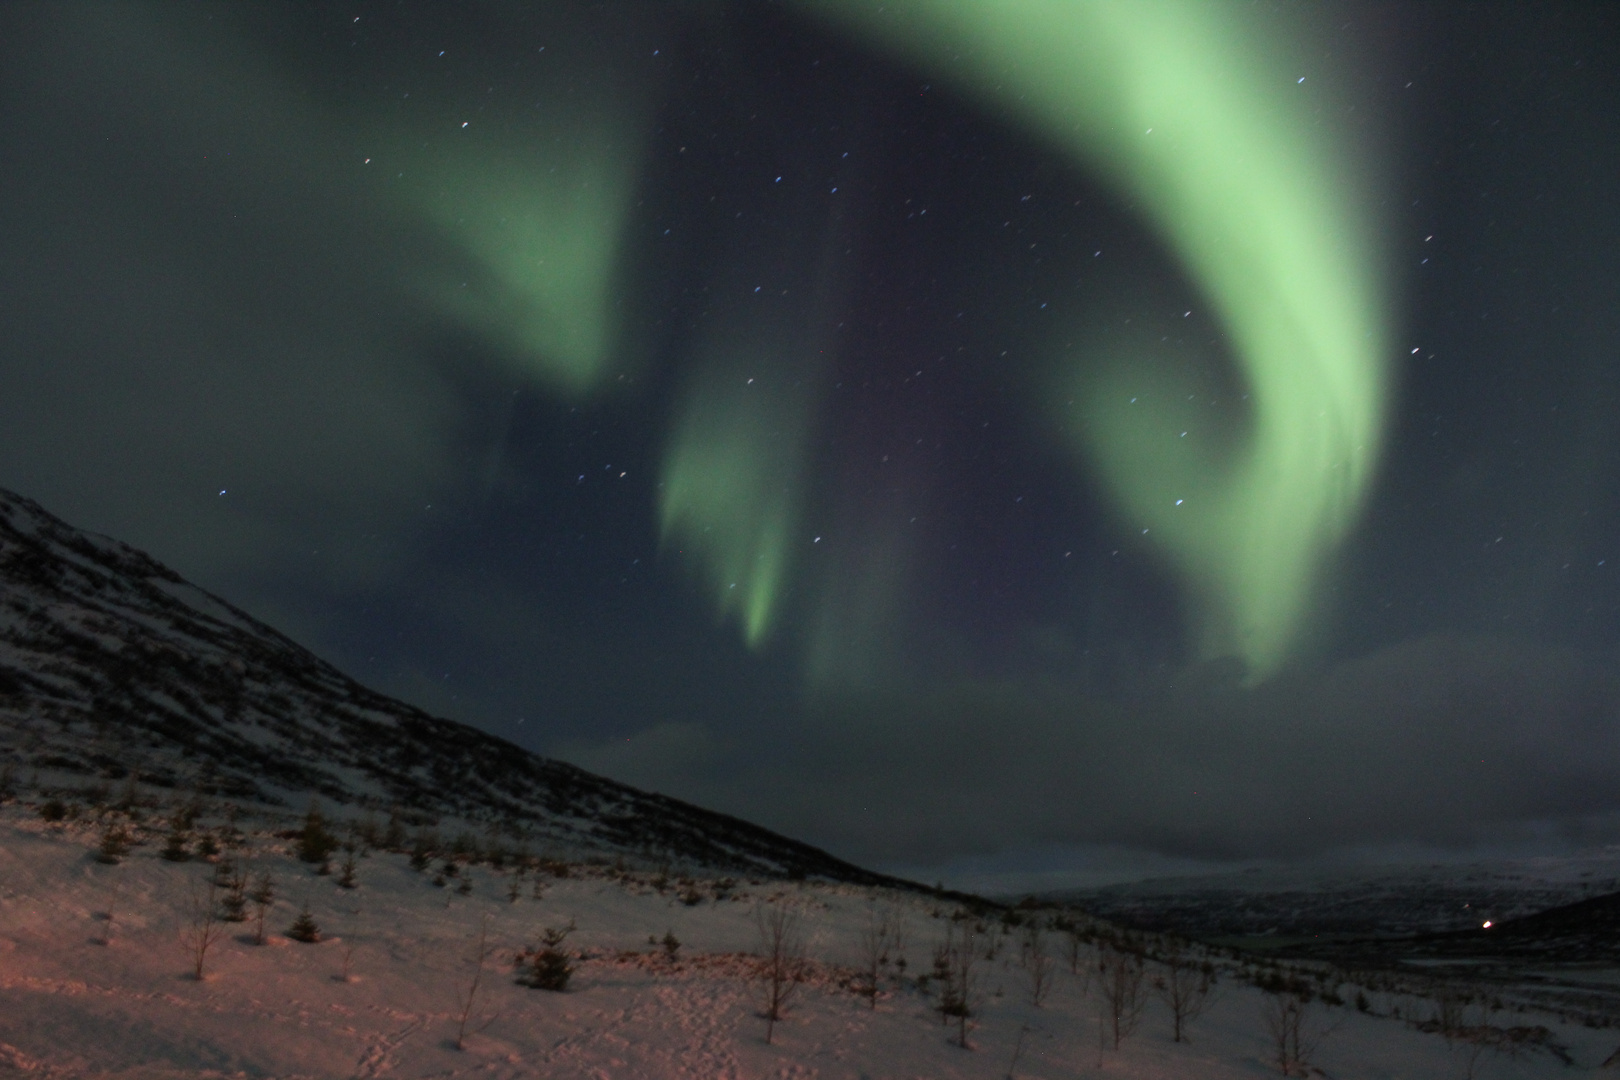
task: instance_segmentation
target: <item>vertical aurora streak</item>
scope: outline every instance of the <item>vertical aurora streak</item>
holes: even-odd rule
[[[783,195],[786,211],[711,224],[729,254],[707,285],[703,328],[691,345],[689,374],[674,410],[674,423],[662,460],[659,508],[663,547],[676,549],[712,591],[721,620],[736,620],[749,647],[759,649],[776,631],[799,558],[814,540],[803,533],[807,494],[815,479],[813,443],[830,384],[828,373],[850,284],[838,263],[849,242],[850,221],[833,193],[808,189]]]
[[[687,395],[664,462],[660,506],[665,544],[688,545],[714,591],[722,618],[736,618],[750,647],[761,645],[771,633],[790,564],[789,551],[802,506],[801,494],[814,407],[793,385],[791,358],[772,356],[768,345],[749,348],[714,350]],[[769,371],[771,375],[747,376],[746,370]]]
[[[1164,384],[1132,405],[1124,385],[1091,384],[1064,426],[1116,495],[1125,524],[1138,526],[1174,561],[1198,597],[1198,632],[1206,655],[1241,654],[1257,678],[1277,669],[1309,617],[1314,587],[1324,561],[1351,528],[1375,468],[1388,392],[1376,221],[1366,212],[1354,167],[1328,142],[1308,108],[1300,81],[1276,69],[1280,44],[1246,33],[1233,9],[1194,0],[1020,0],[903,0],[882,5],[846,0],[804,0],[803,5],[887,48],[1041,134],[1106,179],[1156,227],[1216,311],[1251,398],[1246,438],[1219,457],[1163,444],[1178,437],[1166,406],[1187,396]],[[1081,357],[1066,389],[1099,365],[1126,378],[1141,356]]]

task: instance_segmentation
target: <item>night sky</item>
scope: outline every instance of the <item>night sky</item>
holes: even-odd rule
[[[1620,839],[1620,18],[1607,5],[1323,4],[995,5],[976,0],[746,2],[5,5],[0,16],[0,481],[76,524],[141,546],[382,691],[619,779],[741,815],[868,865],[971,885],[1064,881],[1267,859],[1548,852]]]

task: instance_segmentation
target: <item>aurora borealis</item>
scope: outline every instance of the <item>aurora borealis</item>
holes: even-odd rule
[[[501,147],[479,153],[460,146],[449,163],[419,163],[429,175],[422,208],[447,233],[457,238],[479,275],[477,283],[442,281],[431,294],[452,318],[492,335],[519,369],[553,391],[576,399],[595,389],[613,363],[611,288],[633,177],[627,153],[610,145],[596,145],[596,138],[555,136],[537,152],[519,153],[504,161]]]
[[[1620,33],[1613,15],[1556,4],[1537,13],[1372,5],[822,0],[528,5],[488,0],[458,4],[16,6],[2,15],[0,481],[79,524],[128,539],[275,624],[378,688],[623,779],[746,816],[856,859],[941,874],[973,858],[1060,866],[1107,850],[1209,860],[1384,845],[1555,844],[1606,834],[1620,807],[1598,778],[1617,760],[1620,491],[1620,262],[1620,102],[1609,72]]]
[[[1130,520],[1142,522],[1191,580],[1201,599],[1205,656],[1240,655],[1259,676],[1279,666],[1308,607],[1318,564],[1352,525],[1378,456],[1388,367],[1380,222],[1352,179],[1351,152],[1318,127],[1307,105],[1277,92],[1290,82],[1272,30],[1232,9],[1200,3],[1031,3],[1010,18],[1005,5],[984,0],[925,0],[892,8],[853,3],[815,5],[1036,130],[1062,151],[1095,168],[1163,234],[1223,323],[1251,405],[1241,446],[1221,456],[1211,444],[1188,453],[1174,409],[1192,382],[1184,379],[1131,394],[1142,368],[1166,368],[1135,341],[1118,357],[1109,343],[1063,360],[1080,382],[1072,438],[1099,465]],[[1099,367],[1110,372],[1102,381],[1083,373]]]

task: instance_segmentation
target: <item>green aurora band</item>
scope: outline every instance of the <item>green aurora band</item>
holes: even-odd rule
[[[1255,678],[1276,670],[1307,624],[1321,567],[1353,524],[1377,462],[1387,382],[1375,224],[1364,210],[1356,174],[1324,136],[1297,81],[1276,69],[1285,42],[1255,33],[1240,9],[1202,0],[905,0],[799,0],[800,7],[884,48],[1033,130],[1113,185],[1163,237],[1216,312],[1250,398],[1242,423],[1206,438],[1185,409],[1187,374],[1152,340],[1121,344],[1078,333],[1079,353],[1051,344],[1062,371],[1043,391],[1069,443],[1106,479],[1126,524],[1163,550],[1190,583],[1203,652],[1242,655]],[[579,399],[602,387],[615,365],[614,286],[639,153],[634,112],[600,102],[561,109],[518,150],[457,128],[458,145],[415,143],[412,203],[429,214],[475,270],[470,280],[429,283],[442,310],[481,330],[519,367],[567,398]],[[785,375],[813,361],[764,355],[782,348],[762,335],[753,344],[711,343],[703,369],[688,387],[665,457],[660,509],[664,536],[701,567],[723,617],[736,618],[751,646],[768,639],[794,566],[817,402],[790,392]]]
[[[620,258],[621,236],[634,191],[637,156],[623,149],[626,142],[603,138],[586,132],[539,141],[544,151],[516,156],[491,150],[470,155],[461,162],[427,166],[434,179],[421,194],[422,207],[463,249],[483,275],[465,284],[444,282],[433,290],[436,301],[452,316],[483,329],[513,365],[570,399],[580,399],[600,384],[611,369],[614,277]]]
[[[1378,459],[1388,380],[1376,223],[1366,211],[1355,169],[1326,141],[1296,79],[1277,69],[1282,46],[1243,26],[1240,8],[1202,0],[936,0],[802,0],[802,4],[1032,128],[1114,185],[1157,228],[1216,310],[1250,395],[1246,440],[1218,456],[1182,442],[1173,409],[1187,394],[1168,384],[1132,403],[1124,380],[1106,390],[1095,383],[1065,427],[1117,496],[1127,524],[1139,526],[1181,568],[1199,600],[1197,630],[1205,655],[1240,655],[1256,679],[1276,670],[1308,620],[1321,567],[1354,523]],[[1062,397],[1097,368],[1127,374],[1144,356],[1090,357],[1051,396]]]

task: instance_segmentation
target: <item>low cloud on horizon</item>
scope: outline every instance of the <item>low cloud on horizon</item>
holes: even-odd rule
[[[891,867],[940,867],[1046,849],[1048,863],[1067,852],[1112,849],[1155,865],[1219,863],[1250,859],[1311,859],[1350,849],[1501,851],[1523,842],[1577,846],[1620,840],[1620,677],[1612,656],[1498,638],[1431,636],[1391,646],[1310,674],[1291,674],[1254,689],[1188,682],[1124,704],[1085,700],[1061,687],[970,685],[809,704],[801,725],[767,725],[748,733],[723,734],[699,724],[656,724],[626,739],[559,745],[556,755],[608,776],[749,818],[858,862]]]

